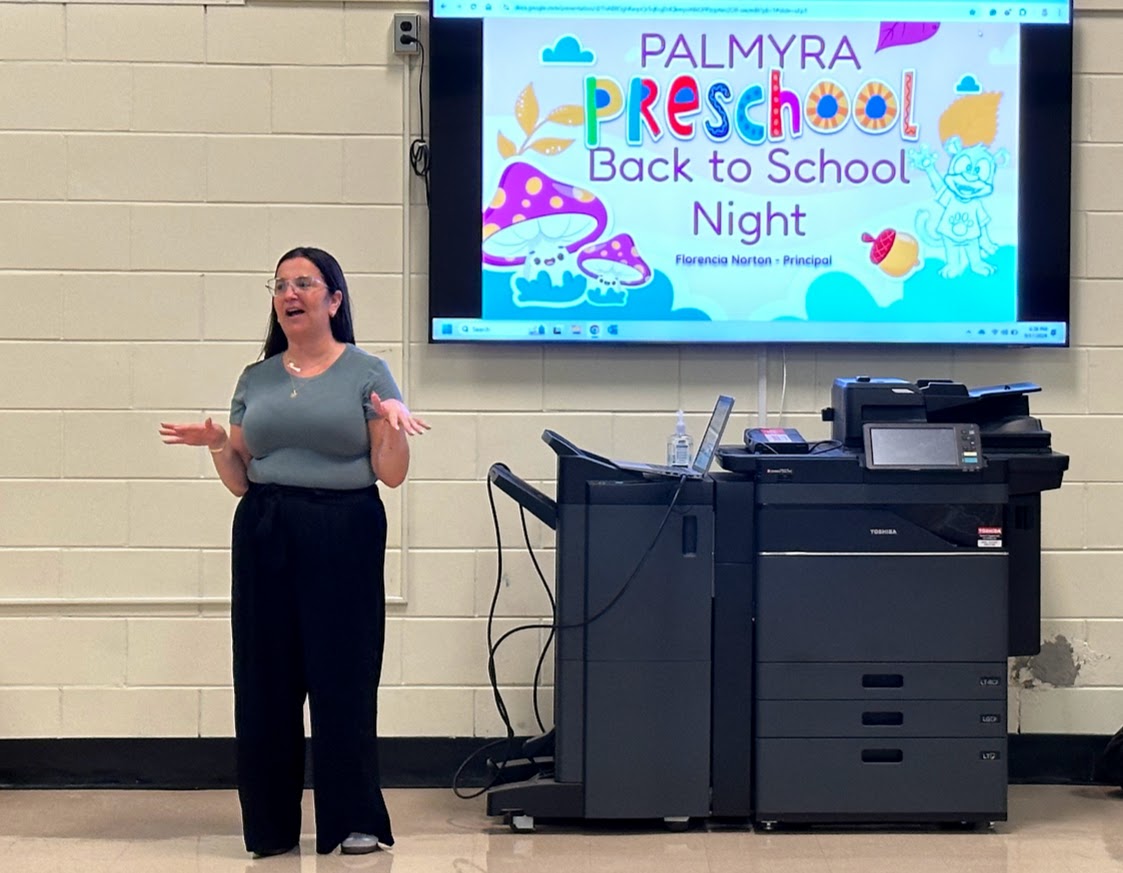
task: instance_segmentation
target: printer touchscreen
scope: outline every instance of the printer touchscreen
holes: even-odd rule
[[[968,424],[891,423],[873,423],[865,425],[865,466],[869,469],[954,469],[969,470],[980,469],[983,463],[977,426]]]

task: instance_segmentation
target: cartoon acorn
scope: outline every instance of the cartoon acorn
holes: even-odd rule
[[[862,242],[872,245],[869,259],[888,275],[898,278],[904,277],[919,265],[918,253],[919,247],[917,240],[911,235],[886,228],[876,238],[865,232],[861,237]]]

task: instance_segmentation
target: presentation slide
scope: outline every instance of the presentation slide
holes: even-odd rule
[[[1019,14],[947,22],[839,20],[843,4],[832,4],[833,20],[791,17],[772,22],[712,17],[491,17],[483,22],[482,319],[532,322],[529,332],[554,335],[598,330],[618,335],[634,322],[668,339],[703,336],[716,325],[733,324],[751,340],[748,324],[790,322],[794,340],[813,323],[838,325],[839,339],[853,339],[854,323],[875,340],[902,329],[948,342],[948,330],[972,332],[985,322],[1012,324],[1018,320]]]

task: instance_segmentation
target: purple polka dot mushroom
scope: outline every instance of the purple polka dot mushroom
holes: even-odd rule
[[[608,239],[586,246],[580,253],[577,260],[578,266],[583,272],[607,286],[617,286],[632,287],[646,284],[652,277],[652,270],[640,255],[633,239],[629,234],[622,233]]]
[[[524,267],[524,273],[531,279],[544,270],[551,278],[561,277],[572,262],[572,253],[601,234],[607,225],[607,213],[604,205],[592,192],[557,181],[528,163],[516,162],[506,166],[497,189],[482,217],[482,250],[484,263],[495,267]]]

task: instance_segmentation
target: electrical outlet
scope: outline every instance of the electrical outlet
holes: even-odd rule
[[[398,13],[393,16],[393,48],[395,54],[406,55],[419,53],[420,25],[420,14]]]

